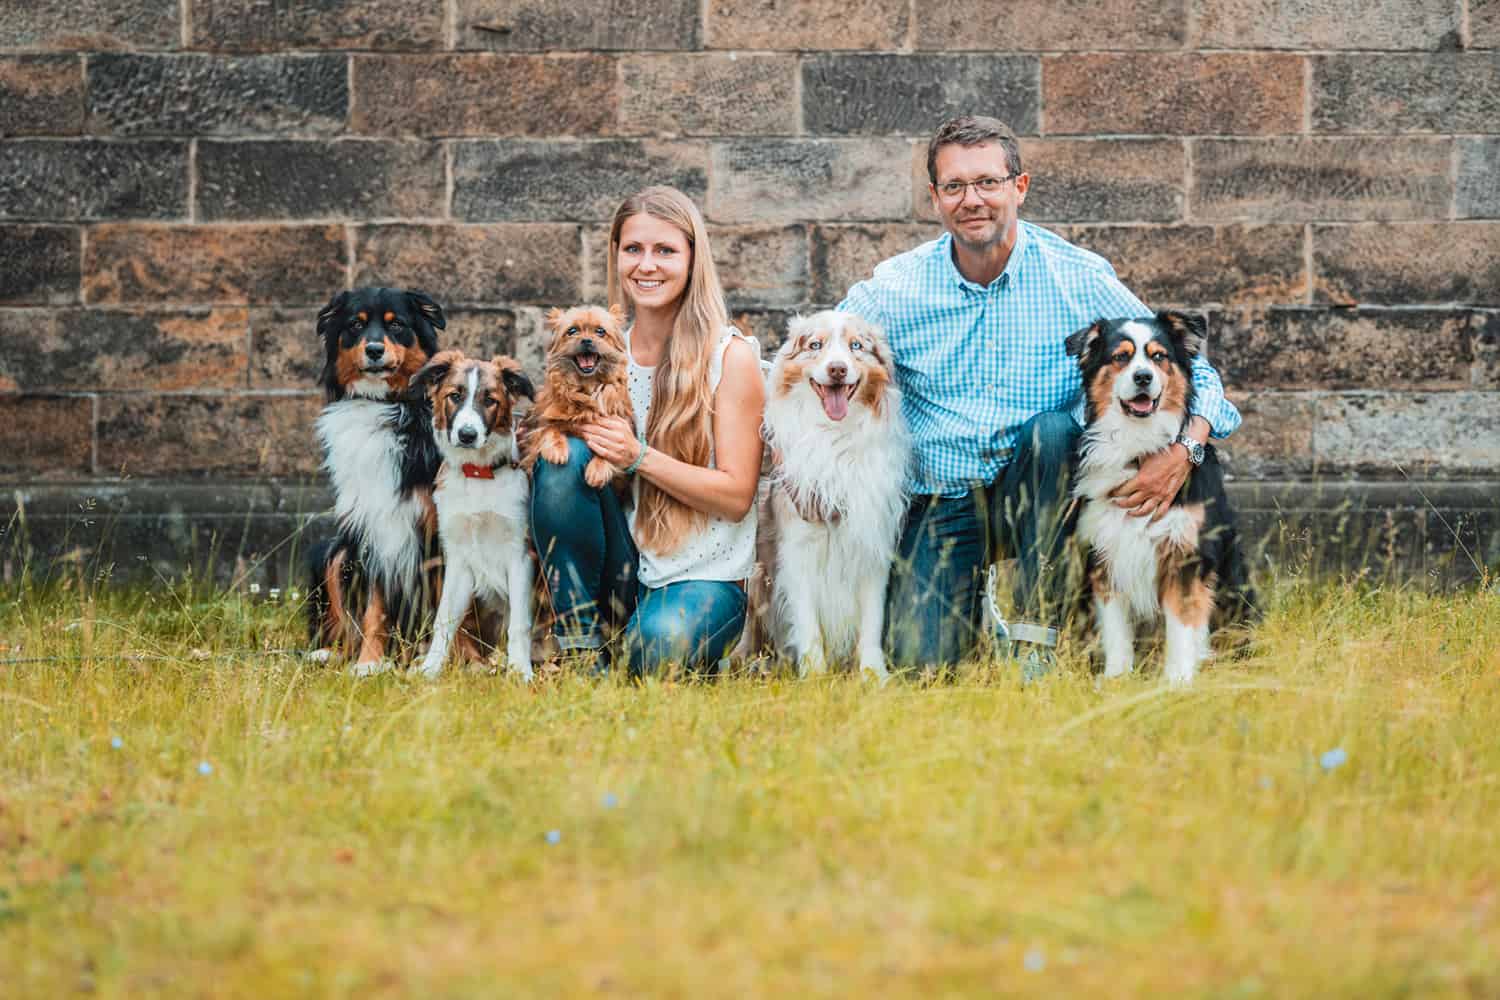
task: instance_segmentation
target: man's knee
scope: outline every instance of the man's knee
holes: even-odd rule
[[[1066,460],[1071,454],[1082,429],[1070,414],[1053,411],[1036,414],[1022,425],[1019,436],[1020,446],[1039,459]]]

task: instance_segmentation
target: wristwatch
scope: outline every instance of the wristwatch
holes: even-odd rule
[[[1184,433],[1179,433],[1172,443],[1183,445],[1186,449],[1190,463],[1196,467],[1201,466],[1205,456],[1205,449],[1203,444],[1195,440]]]

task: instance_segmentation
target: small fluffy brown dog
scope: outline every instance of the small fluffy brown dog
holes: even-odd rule
[[[582,306],[566,310],[552,309],[547,318],[554,336],[547,350],[545,380],[530,417],[531,429],[522,463],[530,472],[538,456],[555,465],[567,464],[569,452],[566,436],[582,437],[581,427],[603,416],[620,416],[635,426],[628,388],[626,348],[621,326],[624,319],[619,307]],[[623,483],[623,473],[600,456],[591,457],[583,476],[590,487],[601,488],[614,477]]]

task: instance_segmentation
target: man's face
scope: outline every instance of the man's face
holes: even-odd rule
[[[1013,241],[1019,211],[1029,184],[1029,175],[1023,173],[1002,181],[992,192],[984,192],[976,182],[984,181],[992,187],[994,181],[1009,177],[1010,170],[1004,150],[998,143],[987,143],[976,146],[946,145],[938,151],[935,161],[937,181],[929,186],[933,204],[946,230],[966,249],[981,252]],[[945,187],[964,183],[971,182],[957,192],[945,191]]]

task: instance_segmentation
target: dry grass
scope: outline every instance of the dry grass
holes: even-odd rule
[[[844,994],[1370,995],[1500,993],[1500,594],[1482,589],[1436,597],[1410,590],[1283,580],[1271,587],[1271,610],[1248,657],[1212,667],[1190,693],[1167,692],[1148,674],[1100,689],[1076,657],[1045,683],[1024,688],[1001,667],[974,665],[951,684],[873,689],[855,679],[628,685],[559,677],[530,690],[502,677],[449,676],[434,686],[391,677],[359,682],[272,651],[300,641],[293,610],[180,589],[150,593],[9,590],[0,599],[0,886],[0,962],[6,995],[217,995]],[[1348,762],[1325,770],[1319,755],[1336,747]]]

